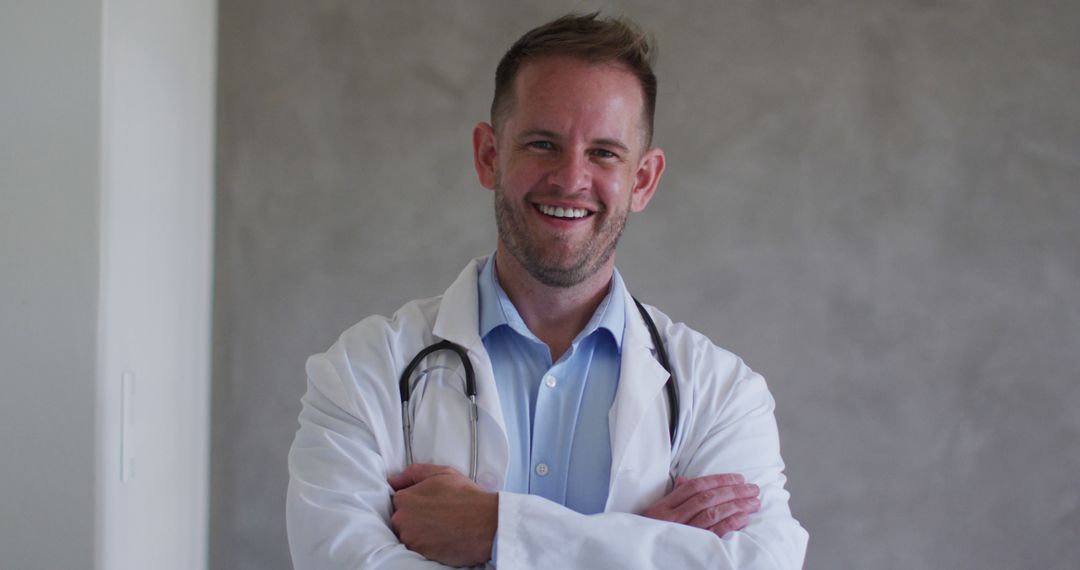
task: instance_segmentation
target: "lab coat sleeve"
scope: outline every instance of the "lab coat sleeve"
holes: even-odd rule
[[[584,516],[555,503],[536,496],[500,492],[497,546],[499,567],[519,569],[572,568],[642,568],[793,569],[802,567],[808,535],[790,513],[776,425],[773,413],[774,402],[762,378],[731,354],[716,348],[718,359],[698,357],[697,366],[716,366],[726,372],[693,384],[696,389],[684,394],[684,406],[693,409],[680,425],[686,431],[675,465],[678,474],[691,478],[712,474],[738,472],[761,488],[762,505],[745,529],[718,537],[711,532],[680,524],[658,521],[629,513],[609,512]]]
[[[307,391],[302,400],[300,426],[289,454],[290,479],[286,507],[289,545],[296,570],[395,569],[432,569],[445,567],[405,548],[390,528],[389,519],[392,511],[391,490],[386,480],[387,463],[380,452],[375,430],[365,402],[357,401],[344,387],[340,375],[352,372],[334,365],[345,359],[318,355],[309,359],[307,368],[309,377]],[[379,401],[380,395],[372,390],[371,399]]]

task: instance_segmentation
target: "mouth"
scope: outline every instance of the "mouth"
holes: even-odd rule
[[[548,217],[565,220],[574,220],[586,218],[592,216],[594,212],[584,208],[544,205],[546,204],[534,204],[534,207],[542,214]]]

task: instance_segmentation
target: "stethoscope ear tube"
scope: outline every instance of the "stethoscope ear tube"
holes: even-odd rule
[[[476,390],[474,369],[465,349],[459,345],[448,340],[442,340],[423,349],[406,366],[399,380],[399,389],[402,402],[402,418],[405,441],[406,465],[413,464],[412,447],[412,419],[408,411],[411,392],[410,380],[417,367],[428,355],[441,350],[451,350],[461,359],[465,373],[465,394],[470,402],[470,425],[471,437],[470,478],[475,480],[478,460],[478,436],[477,431],[478,413],[476,401]],[[665,346],[654,322],[643,305],[635,297],[633,299],[648,329],[660,363],[669,375],[665,388],[667,392],[669,408],[669,430],[671,443],[674,448],[680,409],[678,389]]]
[[[466,396],[476,399],[475,377],[472,365],[464,348],[459,345],[448,340],[444,340],[426,347],[420,351],[409,363],[404,370],[399,381],[399,389],[403,403],[407,403],[410,398],[411,389],[409,381],[415,369],[426,356],[440,350],[450,350],[456,353],[461,360],[465,369]]]
[[[668,394],[669,412],[669,430],[672,447],[674,446],[677,430],[680,406],[678,388],[670,363],[666,349],[656,325],[642,303],[633,297],[634,302],[638,309],[650,333],[654,346],[657,351],[657,359],[662,366],[670,375],[665,387]]]
[[[412,420],[408,411],[411,394],[410,380],[416,368],[428,355],[441,350],[450,350],[458,356],[463,364],[465,371],[465,391],[470,403],[470,423],[471,439],[470,478],[475,481],[478,461],[478,452],[477,448],[478,436],[477,431],[478,413],[476,401],[476,390],[474,369],[465,349],[459,345],[448,340],[444,340],[427,347],[420,351],[409,363],[404,370],[399,381],[399,389],[402,402],[402,417],[405,440],[406,465],[411,465],[413,461],[412,446]]]

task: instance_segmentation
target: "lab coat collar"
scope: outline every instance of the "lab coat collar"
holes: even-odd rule
[[[474,259],[465,267],[443,295],[433,329],[433,335],[454,342],[474,352],[481,341],[479,334],[479,311],[478,276],[488,257],[479,257]]]
[[[477,406],[494,421],[498,435],[493,438],[481,428],[478,435],[481,452],[479,458],[480,478],[489,479],[479,481],[483,487],[500,488],[504,480],[509,454],[504,418],[496,386],[491,362],[479,335],[479,311],[478,276],[488,258],[480,257],[472,260],[443,294],[432,331],[434,337],[451,341],[465,348],[474,364],[477,394]]]
[[[612,453],[611,480],[606,511],[633,511],[640,499],[641,491],[634,483],[647,471],[656,469],[658,458],[666,456],[670,459],[671,450],[666,412],[648,414],[659,406],[658,402],[666,402],[663,390],[669,374],[655,357],[656,351],[647,327],[630,294],[625,292],[625,334],[621,362],[620,380],[613,405],[609,413],[609,423],[611,427]],[[641,425],[646,418],[649,425]]]

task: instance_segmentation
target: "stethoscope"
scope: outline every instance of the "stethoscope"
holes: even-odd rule
[[[410,397],[416,384],[409,381],[418,365],[430,354],[443,350],[449,350],[455,353],[463,363],[465,374],[464,394],[469,401],[470,431],[471,438],[470,455],[470,479],[476,480],[478,453],[478,437],[477,433],[478,415],[474,369],[463,347],[449,340],[443,340],[422,349],[409,363],[400,377],[399,387],[402,404],[402,416],[406,457],[406,464],[413,464],[412,443],[413,420],[409,405]],[[669,433],[672,446],[675,441],[679,412],[679,399],[678,390],[665,347],[655,324],[643,305],[634,297],[635,303],[648,329],[657,353],[656,358],[669,375],[665,386],[669,408]]]

